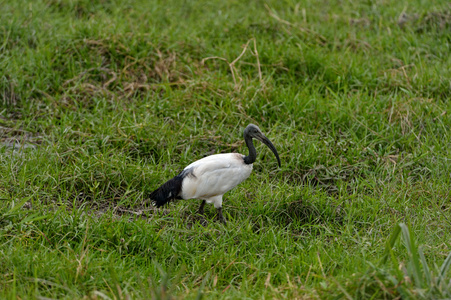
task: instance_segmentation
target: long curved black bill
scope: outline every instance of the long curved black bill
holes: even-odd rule
[[[273,152],[277,159],[279,167],[281,167],[281,164],[279,156],[277,151],[275,147],[272,143],[266,136],[262,135],[260,138],[260,136],[257,138],[267,146],[269,147],[272,152]]]

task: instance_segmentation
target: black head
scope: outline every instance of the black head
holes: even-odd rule
[[[281,166],[280,160],[279,156],[275,147],[272,143],[262,132],[259,127],[253,124],[250,124],[245,128],[244,133],[244,138],[254,138],[260,141],[269,147],[276,157],[279,167]]]
[[[258,126],[253,124],[250,124],[245,128],[244,132],[244,136],[248,135],[249,136],[253,138],[257,138],[259,136],[264,136],[262,132]]]

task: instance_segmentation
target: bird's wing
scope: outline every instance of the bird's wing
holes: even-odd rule
[[[204,175],[206,173],[213,172],[222,169],[224,169],[241,166],[244,162],[241,154],[233,153],[228,153],[226,154],[219,154],[208,156],[204,158],[194,162],[185,168],[185,170],[190,172],[196,177]]]
[[[220,154],[207,157],[195,162],[187,167],[185,170],[195,176],[188,176],[184,179],[182,187],[182,199],[188,199],[192,198],[207,199],[216,196],[222,195],[226,192],[233,188],[248,177],[252,169],[252,165],[248,165],[244,163],[243,156],[239,154],[232,153],[230,154]]]

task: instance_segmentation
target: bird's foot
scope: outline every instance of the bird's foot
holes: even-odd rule
[[[218,220],[225,225],[227,224],[227,222],[222,213],[222,207],[218,208],[217,207],[218,215]]]
[[[207,201],[203,200],[198,210],[198,214],[203,215],[204,215],[204,207],[206,202]]]

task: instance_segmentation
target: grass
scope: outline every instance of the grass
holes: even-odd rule
[[[451,8],[448,1],[265,1],[149,1],[57,0],[17,1],[3,0],[0,32],[0,299],[143,299],[257,298],[298,299],[322,298],[394,299],[450,297],[450,149]],[[207,223],[201,224],[195,214],[200,201],[181,201],[155,211],[147,201],[148,194],[191,162],[215,152],[247,152],[241,133],[248,123],[257,123],[278,149],[282,162],[281,169],[267,148],[260,146],[252,177],[225,195],[224,214],[229,221],[226,227],[216,221],[214,208],[206,208]]]

